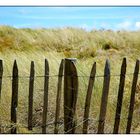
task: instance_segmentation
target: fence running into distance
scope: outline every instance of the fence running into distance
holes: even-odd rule
[[[60,105],[61,100],[65,101],[64,102],[63,108],[64,110],[64,133],[75,134],[76,122],[75,116],[76,110],[76,106],[78,94],[78,79],[77,70],[73,59],[63,59],[60,64],[58,76],[57,92],[56,103],[56,107],[54,127],[54,133],[57,134],[59,130],[58,125],[60,113]],[[97,132],[99,134],[104,134],[104,128],[106,116],[107,107],[109,90],[110,86],[110,67],[109,60],[106,60],[106,62],[104,70],[104,74],[103,79],[104,77],[103,85],[101,101],[99,118]],[[18,97],[19,92],[18,90],[19,78],[18,67],[15,59],[13,67],[13,75],[11,76],[12,80],[12,88],[11,111],[11,126],[10,133],[15,134],[13,133],[18,133],[16,127],[17,119]],[[116,134],[119,132],[120,118],[121,114],[123,97],[125,81],[126,71],[126,58],[124,58],[122,64],[121,69],[119,86],[115,117],[113,133]],[[89,80],[86,97],[85,104],[83,120],[83,126],[82,133],[88,133],[89,117],[91,100],[92,93],[94,92],[93,86],[94,88],[94,83],[96,75],[96,61],[92,67],[90,75]],[[129,106],[127,122],[126,133],[130,133],[131,129],[133,114],[135,99],[136,87],[138,79],[139,69],[139,60],[136,61],[135,69],[133,74],[133,78],[131,92],[130,102]],[[42,124],[42,134],[48,133],[46,131],[46,126],[48,110],[48,100],[49,87],[48,89],[49,83],[49,64],[46,58],[45,60],[45,64],[44,87],[44,99],[43,103]],[[35,71],[34,67],[34,63],[32,60],[30,69],[29,86],[28,110],[28,130],[33,130],[32,118],[33,120],[33,104],[34,82]],[[2,84],[3,72],[3,62],[4,61],[0,60],[0,97],[1,95]],[[64,78],[64,89],[63,91],[62,86],[63,76]],[[62,99],[62,93],[65,97]]]

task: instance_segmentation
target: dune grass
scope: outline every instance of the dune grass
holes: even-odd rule
[[[7,26],[0,26],[0,59],[2,59],[4,63],[4,75],[2,88],[1,105],[1,110],[0,108],[2,123],[4,126],[3,132],[8,133],[10,129],[5,127],[5,126],[10,124],[10,115],[11,93],[11,79],[6,76],[12,75],[12,68],[15,58],[17,61],[19,70],[19,74],[22,78],[19,79],[19,94],[18,117],[18,133],[41,133],[41,123],[42,119],[43,91],[43,84],[44,80],[43,77],[35,77],[34,104],[34,114],[33,123],[36,127],[30,132],[27,129],[28,98],[29,78],[23,76],[29,76],[30,68],[30,64],[32,60],[35,62],[35,76],[44,75],[44,59],[47,58],[49,62],[50,70],[50,75],[57,75],[58,73],[59,65],[62,58],[71,57],[78,58],[76,64],[78,75],[85,77],[79,77],[79,91],[77,109],[77,124],[78,124],[76,132],[81,134],[85,99],[89,76],[92,65],[96,60],[97,64],[97,75],[103,75],[105,60],[109,58],[111,66],[111,74],[120,74],[120,69],[123,57],[127,57],[127,73],[133,73],[136,59],[139,59],[140,49],[140,31],[122,31],[100,30],[94,30],[89,32],[82,29],[70,28],[70,27],[58,29],[18,29]],[[90,112],[90,116],[89,133],[96,133],[97,129],[101,96],[102,92],[103,78],[98,76],[95,81]],[[114,121],[117,96],[119,81],[119,76],[117,77],[111,77],[111,81],[110,88],[105,129],[105,133],[112,133]],[[57,86],[57,77],[50,77],[49,90],[49,106],[47,123],[49,124],[47,131],[49,134],[54,132],[53,124],[55,113],[55,105]],[[125,133],[126,121],[130,96],[132,76],[126,76],[126,79],[124,96],[120,128],[120,133]],[[140,104],[139,97],[139,82],[138,80],[136,100],[132,130],[133,134],[139,132],[139,108]],[[61,103],[61,116],[60,133],[63,133],[63,107]]]

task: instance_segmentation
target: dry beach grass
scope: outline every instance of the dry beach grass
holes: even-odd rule
[[[34,104],[34,117],[33,122],[36,127],[30,132],[26,129],[27,125],[27,121],[28,93],[29,79],[23,76],[29,76],[30,68],[30,62],[33,60],[35,63],[35,75],[44,75],[44,59],[47,58],[49,62],[50,68],[50,75],[57,75],[61,59],[67,57],[74,57],[78,58],[76,65],[78,73],[78,75],[84,76],[86,77],[79,77],[79,91],[77,109],[77,124],[78,124],[76,132],[81,134],[83,115],[85,98],[86,94],[88,81],[90,72],[93,62],[97,61],[97,75],[103,75],[105,60],[109,58],[111,66],[111,74],[120,74],[120,69],[123,57],[127,57],[127,73],[133,73],[136,59],[139,59],[140,49],[140,31],[122,31],[100,30],[86,31],[82,29],[70,28],[70,27],[58,29],[17,29],[12,27],[6,26],[0,26],[0,57],[4,62],[4,75],[2,88],[1,105],[1,110],[0,108],[2,123],[4,126],[3,132],[8,133],[9,128],[4,127],[10,123],[10,115],[11,93],[11,79],[6,77],[7,76],[12,74],[12,68],[14,60],[16,59],[18,64],[19,71],[19,75],[23,77],[19,81],[19,94],[18,117],[18,133],[41,133],[41,128],[36,126],[41,126],[42,116],[41,118],[42,113],[43,89],[43,84],[44,80],[43,77],[35,77]],[[97,131],[98,120],[100,103],[102,90],[103,78],[101,77],[97,77],[95,82],[92,99],[90,112],[90,116],[89,133],[96,133]],[[119,81],[119,77],[115,77],[111,76],[111,81],[105,128],[105,133],[112,133],[114,121],[117,96]],[[55,105],[57,86],[57,77],[50,77],[49,90],[49,104],[48,121],[49,125],[47,131],[49,133],[53,133],[54,129],[53,124],[55,113]],[[120,133],[125,133],[126,124],[126,120],[128,113],[128,108],[130,97],[131,84],[132,80],[132,75],[127,75],[126,80],[124,96],[120,128]],[[139,84],[137,86],[136,100],[132,130],[133,133],[138,133],[140,128],[139,127],[139,109],[140,105],[139,96],[140,93]],[[61,103],[61,114],[60,133],[63,133],[63,107]]]

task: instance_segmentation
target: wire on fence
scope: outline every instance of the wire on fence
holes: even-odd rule
[[[44,126],[48,127],[46,126],[54,125],[56,122],[53,121],[46,124],[47,125],[34,124],[33,127],[35,128]],[[92,118],[88,118],[89,121],[99,122],[102,120]],[[7,125],[1,125],[1,128],[11,128],[11,124]],[[28,128],[28,126],[21,124],[23,125],[18,125],[18,124],[16,125],[20,128]],[[124,120],[130,119],[127,117],[122,117],[119,119]],[[58,121],[57,124],[61,124],[60,125],[64,123],[63,121]],[[83,120],[80,121],[82,124],[83,122]],[[84,120],[84,121],[88,121],[86,120]],[[76,125],[79,126],[79,125],[80,124]]]
[[[57,77],[60,76],[60,75],[36,75],[36,76],[34,76],[34,78],[42,78],[42,77]],[[87,75],[80,75],[75,77],[83,77],[83,78],[85,77],[85,78],[89,78],[90,76]],[[112,74],[110,75],[111,77],[120,77],[120,74]],[[5,75],[2,78],[12,78],[12,76],[11,75]],[[30,78],[30,76],[18,76],[18,78]],[[126,74],[126,76],[130,76],[133,75],[134,73],[128,73],[128,74]],[[104,77],[104,75],[96,75],[95,77],[99,78],[98,77]],[[61,75],[61,76],[64,76],[64,75]],[[140,73],[138,75],[140,75]],[[72,76],[72,75],[69,75]],[[0,77],[1,78],[1,77]],[[91,78],[92,78],[92,77]]]

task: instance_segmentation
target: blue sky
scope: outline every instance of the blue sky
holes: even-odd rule
[[[140,29],[140,7],[0,7],[0,25],[8,25],[13,26],[19,28],[29,27],[34,28],[39,28],[43,27],[47,28],[66,27],[66,26],[83,28],[87,30],[96,29],[101,29],[101,28],[117,30],[123,29],[128,30],[136,30]]]

